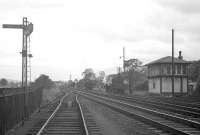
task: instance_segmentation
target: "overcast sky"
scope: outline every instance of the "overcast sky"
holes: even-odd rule
[[[175,28],[175,55],[177,56],[179,50],[182,50],[184,59],[189,60],[195,60],[199,59],[200,55],[199,51],[200,47],[199,43],[200,39],[200,0],[97,0],[9,0],[0,0],[0,25],[7,23],[19,24],[22,23],[22,17],[28,17],[28,20],[34,24],[34,30],[31,36],[31,50],[34,57],[32,59],[32,81],[41,74],[47,74],[54,80],[64,80],[69,79],[70,72],[73,78],[81,78],[81,74],[85,68],[92,68],[97,72],[103,69],[107,73],[116,73],[116,66],[122,66],[122,62],[121,58],[123,45],[126,49],[126,58],[139,58],[144,64],[159,58],[166,56],[171,55],[171,29]],[[4,29],[0,28],[0,78],[7,78],[17,80],[21,80],[21,56],[20,53],[22,45],[22,30]]]

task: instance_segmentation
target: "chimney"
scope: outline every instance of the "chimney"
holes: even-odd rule
[[[182,60],[183,59],[182,52],[183,51],[179,51],[179,54],[178,58]]]

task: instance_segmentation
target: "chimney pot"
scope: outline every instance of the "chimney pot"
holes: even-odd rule
[[[182,52],[183,51],[179,51],[179,54],[178,58],[182,60],[183,59]]]

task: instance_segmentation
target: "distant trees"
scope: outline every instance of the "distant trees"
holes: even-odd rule
[[[200,78],[199,76],[197,80],[196,93],[198,93],[199,96],[200,94]]]
[[[96,77],[94,72],[92,68],[87,68],[87,70],[86,68],[82,74],[83,75],[83,79],[90,80],[95,80]]]
[[[138,59],[129,59],[124,62],[125,70],[126,71],[119,74],[117,74],[109,75],[106,79],[106,91],[116,93],[127,93],[131,94],[134,91],[147,91],[148,89],[147,72],[147,68],[144,66],[142,66],[142,62]]]
[[[67,83],[67,87],[70,88],[74,87],[75,86],[75,82],[71,80],[70,79]]]
[[[125,68],[125,70],[126,68],[128,73],[129,87],[129,93],[131,94],[133,90],[133,89],[136,85],[136,83],[132,83],[137,81],[138,79],[139,81],[138,76],[140,79],[141,75],[140,72],[136,71],[140,69],[138,68],[141,67],[142,63],[139,59],[130,59],[124,62],[125,66],[124,64]]]
[[[84,79],[80,79],[77,84],[77,87],[82,89],[83,88],[85,87],[85,83]]]
[[[92,90],[94,88],[101,88],[102,85],[103,87],[103,81],[105,77],[105,73],[104,71],[100,71],[97,77],[96,74],[95,74],[93,69],[91,68],[86,68],[82,73],[83,78],[78,81],[77,85],[80,89],[80,87],[84,87],[85,89]]]
[[[85,69],[83,73],[82,72],[84,84],[85,88],[91,90],[95,87],[96,83],[96,76],[92,68],[89,68]]]
[[[189,67],[189,79],[193,81],[197,81],[199,77],[200,73],[200,60],[198,61],[196,61],[192,63]]]
[[[192,63],[189,67],[189,79],[195,82],[197,82],[196,93],[200,94],[200,60],[198,61],[196,61]]]
[[[142,62],[138,59],[128,59],[130,60],[126,60],[124,63],[125,69],[129,70],[127,71],[134,70],[138,69],[138,66],[139,68],[142,64]]]
[[[86,79],[85,81],[84,79],[84,84],[86,89],[91,90],[96,86],[96,80],[92,80]]]
[[[0,81],[0,85],[2,86],[6,86],[8,83],[8,81],[4,78],[3,77]]]
[[[77,84],[78,83],[78,79],[74,79],[74,83]]]
[[[42,74],[35,80],[34,85],[34,86],[38,87],[42,87],[48,89],[49,89],[55,86],[54,82],[49,78],[49,76]]]

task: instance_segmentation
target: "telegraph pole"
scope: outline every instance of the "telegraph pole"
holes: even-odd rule
[[[27,68],[28,66],[28,58],[30,58],[33,56],[30,54],[28,54],[27,49],[28,51],[27,40],[28,38],[33,31],[33,24],[29,22],[28,23],[27,17],[23,17],[23,21],[22,24],[3,24],[3,28],[20,29],[22,30],[22,53],[21,51],[22,59],[22,81],[21,86],[24,90],[24,99],[25,109],[24,107],[25,113],[25,117],[27,117],[28,109],[28,94],[27,96],[28,90],[28,72],[27,74],[28,70]]]
[[[172,96],[174,96],[174,29],[172,29]]]
[[[125,47],[123,47],[123,70],[125,73]]]

